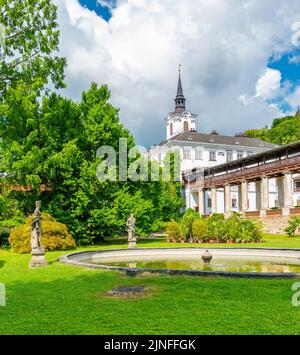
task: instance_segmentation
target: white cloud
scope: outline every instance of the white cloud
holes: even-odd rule
[[[97,3],[101,6],[105,8],[109,8],[107,9],[112,10],[114,7],[114,5],[112,1],[108,0],[97,0]]]
[[[112,103],[120,108],[120,118],[133,133],[139,143],[146,144],[156,143],[165,138],[164,119],[169,111],[173,110],[177,79],[177,68],[179,63],[183,65],[182,75],[184,92],[187,99],[187,108],[199,114],[198,129],[205,132],[215,128],[224,133],[231,134],[248,128],[264,126],[281,113],[277,106],[270,106],[266,100],[277,92],[280,81],[278,73],[266,71],[265,76],[261,77],[271,55],[278,57],[292,48],[291,39],[291,24],[295,22],[300,11],[300,3],[295,0],[267,0],[263,1],[251,0],[196,0],[189,2],[185,0],[120,0],[116,8],[112,9],[112,19],[107,23],[93,12],[80,6],[76,0],[56,0],[59,6],[59,21],[61,28],[61,53],[66,56],[68,61],[66,94],[77,99],[83,89],[87,89],[91,81],[108,84],[112,92]],[[255,101],[241,93],[250,93],[257,89]]]
[[[298,110],[300,107],[300,86],[296,87],[294,91],[287,96],[286,101],[290,106],[293,110]]]
[[[272,99],[276,97],[278,95],[280,87],[281,87],[281,74],[279,70],[271,69],[272,68],[267,68],[257,81],[256,86],[256,93],[255,97],[261,97],[266,100]]]

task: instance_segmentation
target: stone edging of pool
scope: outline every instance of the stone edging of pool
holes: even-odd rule
[[[95,259],[99,258],[99,254],[102,258],[109,257],[127,256],[156,255],[165,255],[169,252],[170,254],[175,252],[181,255],[190,255],[191,252],[198,252],[200,257],[204,251],[209,250],[214,255],[251,256],[264,257],[293,258],[300,259],[300,249],[257,248],[216,248],[194,247],[175,247],[173,248],[157,248],[111,249],[84,251],[71,253],[61,256],[57,260],[62,263],[85,267],[92,269],[101,269],[115,271],[121,271],[125,272],[129,275],[136,275],[144,272],[174,275],[213,276],[251,278],[300,278],[300,273],[292,273],[242,272],[212,271],[202,270],[161,269],[153,268],[148,268],[126,267],[86,263],[82,261],[88,258]]]

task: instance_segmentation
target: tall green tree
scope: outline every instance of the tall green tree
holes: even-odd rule
[[[34,83],[36,88],[41,89],[51,81],[57,87],[63,87],[64,69],[66,63],[65,59],[53,54],[58,51],[59,39],[59,33],[57,21],[57,8],[51,0],[0,0],[0,76],[0,96],[3,101],[8,87],[16,87],[20,81],[30,85]]]
[[[16,209],[15,200],[24,215],[32,213],[35,199],[43,199],[43,211],[47,211],[62,222],[67,223],[70,230],[79,243],[88,243],[96,241],[107,235],[119,234],[125,230],[125,223],[129,213],[135,213],[137,220],[137,230],[140,235],[145,235],[162,227],[164,221],[178,216],[182,200],[179,186],[171,182],[121,181],[99,181],[96,176],[97,167],[101,161],[96,154],[99,147],[106,145],[113,147],[118,152],[119,138],[127,138],[129,149],[134,146],[134,139],[120,122],[118,110],[109,103],[110,93],[107,86],[98,87],[94,82],[88,91],[83,93],[80,102],[75,102],[45,89],[53,84],[55,88],[63,87],[65,59],[58,56],[59,32],[57,24],[57,9],[51,0],[0,0],[0,23],[4,25],[0,42],[0,159],[0,169],[7,174],[3,181],[7,190],[6,196]],[[0,201],[0,209],[7,210],[7,206]]]
[[[98,241],[108,235],[118,235],[126,230],[125,222],[131,212],[137,217],[137,232],[141,235],[146,235],[161,228],[164,221],[178,218],[182,200],[179,182],[167,181],[98,181],[96,174],[97,166],[102,160],[95,154],[100,146],[109,145],[118,153],[120,138],[127,138],[128,150],[134,146],[134,139],[119,121],[118,110],[109,103],[110,93],[106,85],[99,87],[93,83],[87,92],[83,92],[81,101],[77,103],[54,93],[40,100],[34,88],[29,88],[24,84],[8,90],[6,103],[0,104],[0,113],[1,117],[0,132],[3,156],[1,162],[2,170],[10,174],[6,178],[7,186],[20,186],[24,189],[12,189],[11,196],[20,201],[21,208],[25,214],[32,213],[35,199],[43,199],[43,209],[50,213],[60,221],[67,224],[70,230],[79,243],[89,243]],[[23,187],[28,187],[26,192]],[[41,187],[47,188],[41,191]]]
[[[300,113],[298,112],[293,116],[288,116],[274,119],[270,128],[266,127],[261,129],[249,129],[244,132],[247,136],[264,140],[275,144],[282,145],[288,144],[300,140]]]

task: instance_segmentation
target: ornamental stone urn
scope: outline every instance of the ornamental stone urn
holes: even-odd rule
[[[202,255],[202,259],[204,262],[205,263],[210,263],[210,262],[212,259],[212,254],[208,251],[210,250],[206,250]]]

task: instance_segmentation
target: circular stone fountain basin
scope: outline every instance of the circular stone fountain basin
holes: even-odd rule
[[[237,277],[300,277],[300,249],[237,248],[210,248],[213,258],[209,264],[203,262],[201,258],[203,252],[208,248],[151,248],[129,249],[119,249],[78,252],[66,255],[59,258],[60,262],[97,269],[104,269],[125,271],[130,274],[134,274],[142,272],[149,272],[173,274],[204,275],[215,275]]]

